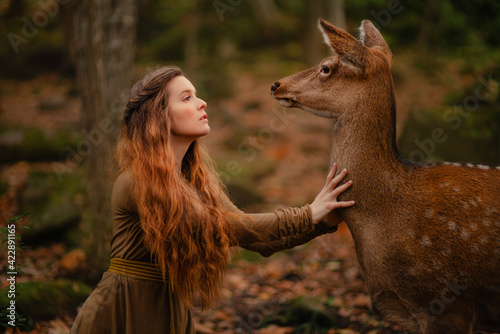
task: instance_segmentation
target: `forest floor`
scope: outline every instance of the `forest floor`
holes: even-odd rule
[[[215,310],[203,313],[197,308],[192,310],[198,333],[258,333],[262,334],[309,333],[347,334],[364,333],[400,333],[397,327],[383,321],[372,313],[366,288],[356,257],[353,240],[345,224],[341,224],[338,232],[320,237],[303,246],[276,254],[266,259],[245,250],[229,266],[222,290],[223,299]],[[228,181],[247,187],[252,184],[251,190],[264,200],[250,205],[247,210],[265,212],[281,206],[294,206],[310,202],[321,188],[327,173],[329,158],[331,122],[297,110],[283,111],[269,95],[270,85],[284,73],[262,65],[259,76],[250,70],[235,76],[235,96],[209,103],[208,113],[213,131],[206,140]],[[4,125],[37,126],[49,132],[66,127],[73,128],[78,126],[80,104],[75,96],[68,97],[68,81],[52,75],[37,78],[27,82],[1,81],[0,120]],[[397,72],[398,134],[404,127],[410,108],[425,108],[440,104],[453,87],[448,78],[429,78],[426,73],[404,65],[403,59],[394,65]],[[77,277],[80,272],[88,269],[83,252],[57,243],[24,250],[18,259],[26,271],[21,280],[49,280],[61,277]],[[19,163],[0,166],[1,179],[10,185],[8,191],[0,197],[0,212],[4,219],[16,215],[25,180],[30,170],[51,170],[50,162]],[[26,333],[68,333],[75,313],[49,321],[36,323],[34,330]],[[272,127],[277,119],[286,125],[283,131]],[[234,160],[239,168],[234,172]],[[2,287],[8,283],[2,279]],[[53,105],[58,107],[47,112]]]

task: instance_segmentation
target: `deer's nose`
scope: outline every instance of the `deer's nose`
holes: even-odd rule
[[[280,86],[279,82],[275,82],[271,87],[271,93],[274,93]]]

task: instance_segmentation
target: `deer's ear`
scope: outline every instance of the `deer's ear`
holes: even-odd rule
[[[371,21],[367,20],[363,20],[361,25],[359,29],[360,31],[360,41],[366,46],[373,49],[380,51],[385,57],[388,61],[390,66],[392,65],[393,59],[393,55],[387,43],[377,28],[373,25]]]
[[[359,73],[364,73],[367,54],[367,48],[364,44],[347,32],[339,28],[334,26],[323,19],[319,19],[318,25],[323,34],[325,41],[340,57],[343,65],[347,66]]]

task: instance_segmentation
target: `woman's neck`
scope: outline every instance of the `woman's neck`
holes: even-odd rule
[[[171,138],[171,146],[175,156],[176,166],[176,172],[181,173],[182,162],[184,157],[186,153],[193,141],[193,140],[181,137],[179,137],[172,135]]]

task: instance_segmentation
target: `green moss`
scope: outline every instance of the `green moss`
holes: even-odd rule
[[[8,306],[11,300],[15,300],[15,305],[17,313],[35,321],[46,320],[52,319],[58,316],[70,314],[75,314],[78,306],[85,301],[90,294],[91,290],[89,286],[80,282],[62,279],[51,281],[27,282],[16,285],[16,295],[15,299],[9,299],[8,294],[9,286],[0,290],[0,309],[5,310]]]
[[[64,182],[59,181],[55,173],[48,173],[44,171],[34,171],[29,174],[27,179],[25,188],[22,194],[22,201],[23,205],[21,210],[30,210],[30,228],[23,233],[22,238],[28,244],[34,244],[43,243],[55,239],[62,242],[66,233],[80,221],[81,217],[80,198],[83,198],[85,191],[83,180],[83,172],[79,170],[75,170],[73,174],[65,174]],[[75,239],[74,236],[70,239]]]
[[[2,180],[0,180],[0,196],[1,196],[7,192],[9,188],[9,183],[6,182]]]
[[[2,153],[0,156],[0,163],[13,163],[19,161],[40,161],[65,160],[69,152],[67,147],[75,148],[81,138],[77,133],[67,130],[62,130],[52,135],[46,134],[42,129],[36,128],[22,128],[2,127],[0,130],[0,150]]]

